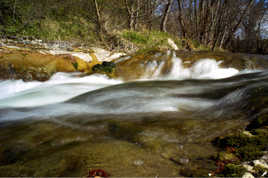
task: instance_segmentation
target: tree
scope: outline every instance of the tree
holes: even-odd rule
[[[107,34],[107,31],[105,27],[105,23],[104,25],[105,22],[101,14],[101,12],[99,6],[98,0],[94,0],[94,5],[95,9],[96,19],[97,32],[99,37],[101,41],[104,41],[104,35]]]
[[[141,7],[141,1],[139,0],[124,0],[126,11],[127,9],[128,17],[128,25],[130,30],[135,30],[137,26],[137,23],[139,15],[139,11]]]
[[[238,0],[234,1],[226,0],[177,0],[178,22],[180,29],[180,33],[182,38],[188,38],[210,47],[212,50],[216,47],[224,47],[228,45],[236,32],[240,26],[243,19],[246,15],[252,5],[254,0]]]
[[[168,0],[168,3],[166,5],[163,16],[160,27],[160,30],[164,32],[167,32],[166,27],[167,22],[169,14],[171,10],[172,5],[174,0]]]

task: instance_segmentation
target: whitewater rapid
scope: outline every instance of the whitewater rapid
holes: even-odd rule
[[[87,92],[113,85],[119,84],[123,81],[111,79],[104,75],[97,74],[89,76],[79,77],[80,73],[57,73],[51,77],[51,79],[45,82],[25,82],[21,80],[8,80],[0,82],[0,108],[13,107],[31,107],[57,103],[66,101],[74,97]]]
[[[84,76],[79,73],[57,73],[51,77],[51,79],[45,82],[25,82],[21,80],[10,80],[0,81],[0,122],[7,121],[27,119],[51,119],[64,116],[73,117],[80,115],[88,115],[87,119],[92,115],[134,114],[145,113],[180,112],[194,112],[224,105],[221,103],[235,103],[234,97],[240,100],[244,90],[235,91],[252,83],[262,81],[267,79],[267,74],[255,71],[242,71],[232,68],[221,68],[220,63],[212,59],[204,59],[197,62],[189,68],[184,68],[182,62],[179,58],[173,57],[171,70],[168,74],[162,75],[160,71],[164,64],[152,62],[148,65],[143,76],[129,83],[119,79],[110,79],[106,75],[98,74]],[[222,107],[215,112],[222,112]],[[232,96],[225,98],[225,96]]]
[[[45,82],[25,82],[21,80],[12,80],[0,81],[0,108],[13,107],[32,107],[64,102],[79,95],[102,88],[123,83],[124,81],[117,79],[109,79],[106,75],[96,74],[82,77],[77,73],[57,73],[51,77],[51,79]],[[161,76],[160,71],[164,65],[157,66],[154,62],[146,68],[147,71],[142,78],[136,80],[174,80],[197,79],[217,79],[229,77],[239,73],[238,69],[230,68],[221,68],[220,63],[212,59],[204,59],[197,62],[190,68],[183,68],[182,60],[174,56],[172,59],[172,68],[169,74],[165,76]],[[153,72],[153,76],[148,76],[147,73]]]

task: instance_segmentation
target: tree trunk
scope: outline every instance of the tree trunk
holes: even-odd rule
[[[106,32],[106,28],[105,30],[104,23],[103,24],[102,19],[99,7],[97,0],[94,0],[95,10],[96,15],[97,19],[96,21],[97,29],[97,33],[101,41],[104,41],[104,35]]]
[[[169,0],[166,6],[163,16],[160,27],[160,30],[164,32],[167,32],[166,27],[167,22],[169,13],[170,13],[171,8],[174,0]]]
[[[15,21],[16,7],[16,2],[18,1],[14,0],[13,9],[13,20]]]
[[[249,1],[245,9],[241,15],[238,21],[234,27],[232,28],[231,29],[231,30],[226,40],[225,41],[223,46],[221,47],[227,46],[227,45],[230,41],[232,37],[233,33],[235,33],[242,21],[242,20],[245,16],[247,12],[252,4],[254,0],[249,0]]]
[[[133,1],[131,5],[130,3],[129,5],[128,0],[124,0],[126,11],[127,9],[128,17],[128,25],[130,30],[134,30],[135,29],[136,17],[138,9],[135,9],[134,7],[134,3]],[[139,4],[139,1],[138,2]]]
[[[180,0],[177,0],[178,4],[178,17],[179,25],[181,29],[181,38],[185,38],[186,36],[186,32],[184,26],[183,20],[182,13],[181,3]]]

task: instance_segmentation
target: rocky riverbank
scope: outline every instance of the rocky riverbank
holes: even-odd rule
[[[99,48],[85,48],[81,47],[73,48],[69,45],[63,46],[65,45],[55,44],[43,43],[39,41],[23,41],[19,42],[12,40],[2,42],[0,48],[0,79],[22,79],[25,81],[31,81],[35,80],[40,81],[44,81],[48,80],[51,76],[57,72],[81,72],[85,74],[91,74],[94,72],[92,69],[96,64],[100,64],[104,61],[110,61],[123,55],[126,55],[123,53],[112,53],[106,50]]]

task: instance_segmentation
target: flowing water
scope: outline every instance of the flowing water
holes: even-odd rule
[[[135,69],[145,68],[137,77],[126,81],[124,77],[115,79],[99,74],[84,76],[79,73],[57,73],[49,80],[45,82],[25,82],[21,80],[10,80],[0,81],[0,176],[36,176],[40,177],[53,176],[86,176],[89,169],[103,169],[113,176],[178,176],[179,170],[192,166],[200,166],[208,172],[216,170],[215,163],[210,159],[217,156],[217,149],[210,144],[212,140],[229,132],[244,128],[250,120],[261,114],[268,112],[268,70],[264,69],[258,70],[246,69],[242,70],[221,67],[221,61],[212,59],[202,59],[187,68],[182,64],[186,62],[173,55],[169,62],[162,60],[150,60],[137,64]],[[130,57],[118,59],[117,64],[121,62],[132,62]],[[158,54],[156,58],[162,58]]]
[[[213,108],[214,115],[226,112],[227,108],[233,108],[243,105],[248,105],[245,100],[251,91],[260,88],[265,91],[268,74],[265,70],[260,71],[246,70],[240,71],[233,68],[223,68],[219,66],[221,62],[210,59],[203,59],[195,63],[192,67],[188,68],[183,67],[182,60],[173,55],[171,69],[167,74],[163,75],[161,71],[164,65],[163,62],[149,62],[145,67],[145,72],[141,78],[128,82],[118,79],[109,79],[106,75],[97,74],[82,77],[77,73],[57,73],[48,82],[24,82],[21,80],[13,80],[1,81],[0,86],[0,122],[28,119],[49,119],[61,116],[94,115],[107,115],[139,114],[169,112],[204,112]],[[260,96],[253,97],[261,97],[264,93],[260,93]]]

